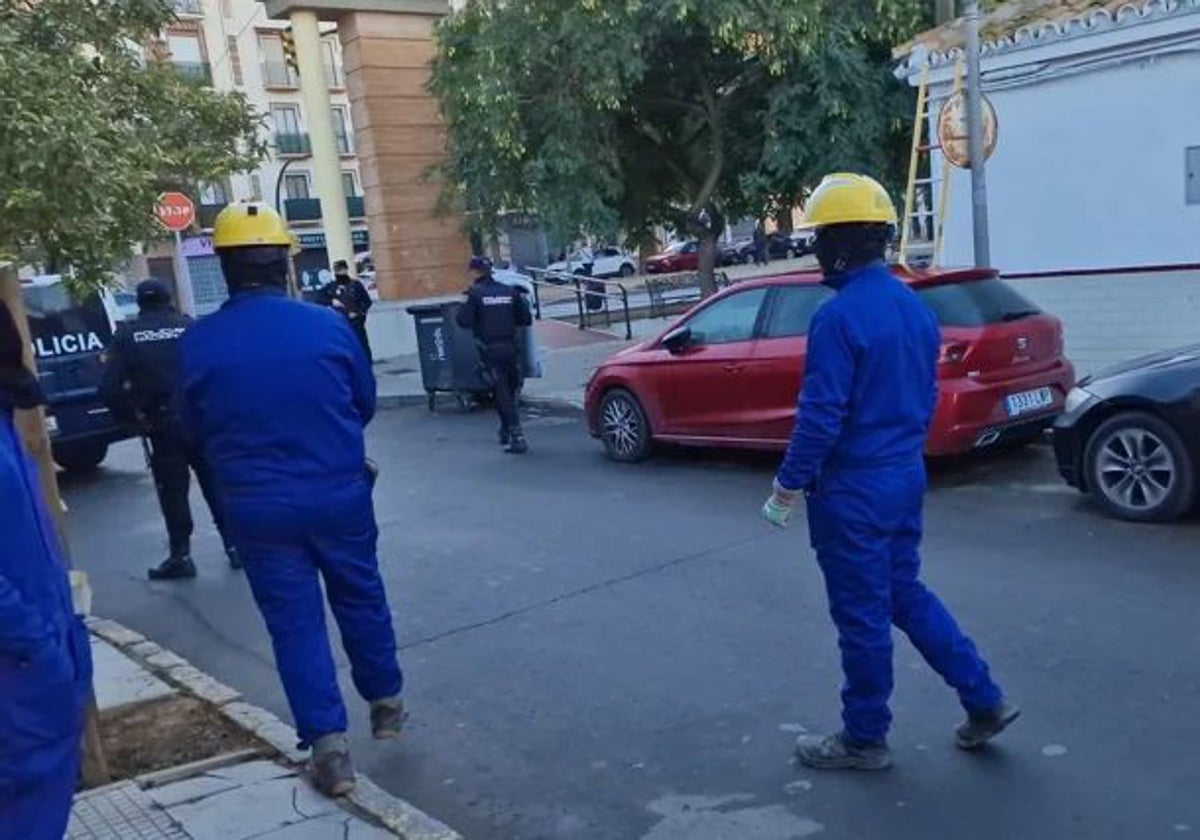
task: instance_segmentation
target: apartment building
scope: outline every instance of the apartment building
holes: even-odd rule
[[[170,59],[183,71],[219,90],[241,92],[263,116],[263,134],[270,151],[256,172],[231,177],[227,182],[202,184],[194,198],[202,230],[207,233],[217,213],[231,200],[256,199],[279,208],[303,248],[296,260],[300,283],[310,287],[320,283],[328,268],[320,203],[315,194],[307,121],[296,74],[285,59],[282,36],[287,23],[268,19],[258,0],[173,0],[178,18],[163,36]],[[322,43],[326,82],[330,88],[335,128],[355,250],[369,250],[362,186],[339,43],[334,25],[324,25]],[[186,238],[184,245],[197,315],[215,310],[225,296],[225,287],[209,239],[203,234]],[[147,254],[148,273],[161,279],[175,279],[169,251]]]

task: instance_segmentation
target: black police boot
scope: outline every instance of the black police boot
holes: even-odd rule
[[[197,570],[189,555],[185,553],[174,553],[158,566],[148,570],[148,578],[153,581],[187,579],[196,578]]]
[[[506,452],[512,454],[523,454],[528,452],[528,446],[522,430],[515,430],[511,433],[509,441],[505,448]]]
[[[506,448],[509,446],[511,438],[511,434],[508,428],[504,427],[501,427],[498,433],[499,441],[501,447]]]
[[[225,551],[229,564],[231,570],[238,571],[243,569],[244,565],[236,548],[231,545],[226,545]]]

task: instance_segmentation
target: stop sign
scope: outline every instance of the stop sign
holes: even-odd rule
[[[177,192],[167,192],[160,195],[155,206],[155,215],[164,228],[174,232],[181,232],[189,228],[195,220],[195,209],[192,200],[184,194]]]

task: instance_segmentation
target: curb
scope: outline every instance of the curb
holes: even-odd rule
[[[212,706],[231,722],[265,742],[278,752],[284,763],[298,769],[307,763],[308,753],[296,748],[298,737],[295,730],[269,711],[242,701],[240,692],[201,671],[173,652],[161,647],[141,634],[111,620],[89,616],[85,621],[90,633],[109,643],[157,677],[180,690]],[[461,835],[403,800],[388,793],[363,774],[358,774],[356,786],[351,795],[337,801],[367,815],[401,840],[463,840]]]
[[[520,397],[523,406],[559,410],[583,411],[585,406],[582,396],[576,398],[546,397],[524,394]],[[427,396],[423,391],[420,395],[414,394],[394,394],[377,396],[377,405],[380,410],[386,409],[416,407],[423,407],[427,405]]]

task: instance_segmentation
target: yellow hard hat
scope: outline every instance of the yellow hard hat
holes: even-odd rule
[[[809,199],[806,206],[806,223],[816,227],[853,223],[897,224],[896,208],[884,187],[874,179],[864,175],[848,173],[834,173],[825,177]]]
[[[256,246],[278,246],[291,248],[294,241],[283,219],[272,209],[259,202],[238,202],[226,206],[217,216],[213,224],[212,245],[215,250]]]

